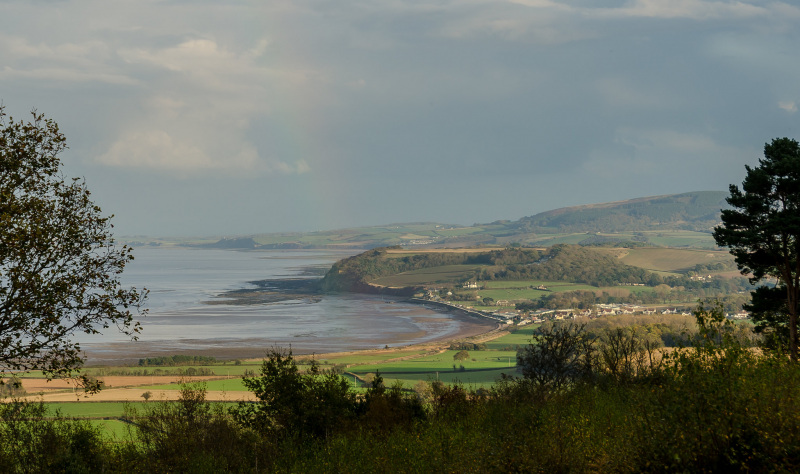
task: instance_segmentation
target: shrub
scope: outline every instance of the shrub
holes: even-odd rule
[[[240,403],[233,413],[240,424],[257,430],[275,435],[284,434],[318,437],[326,437],[336,430],[343,429],[351,424],[355,417],[357,406],[356,398],[346,379],[331,371],[321,371],[313,359],[307,374],[300,373],[291,351],[286,352],[276,349],[269,353],[262,365],[260,376],[243,378],[243,383],[260,400],[255,403]]]
[[[98,472],[102,470],[107,452],[99,431],[87,421],[65,418],[58,413],[53,416],[48,416],[46,406],[40,402],[36,403],[16,400],[0,404],[0,472]]]

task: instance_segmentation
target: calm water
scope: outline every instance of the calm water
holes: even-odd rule
[[[261,251],[255,252],[169,248],[137,248],[134,253],[136,260],[125,269],[123,281],[128,285],[148,288],[150,292],[147,305],[150,314],[141,320],[143,331],[136,346],[148,351],[206,350],[251,349],[262,352],[272,346],[292,347],[295,352],[321,352],[405,345],[455,335],[464,323],[458,318],[413,304],[397,303],[378,297],[355,295],[327,295],[315,302],[306,299],[256,305],[204,304],[226,291],[254,287],[248,282],[275,278],[304,277],[308,267],[328,267],[335,261],[348,255],[329,251]],[[108,329],[103,336],[81,337],[82,344],[96,359],[101,353],[112,359],[115,352],[130,350],[129,338]]]

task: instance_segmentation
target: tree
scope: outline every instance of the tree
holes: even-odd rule
[[[554,390],[559,390],[579,381],[586,380],[592,376],[595,371],[596,361],[596,351],[593,338],[586,333],[586,324],[564,323],[542,325],[531,338],[531,343],[517,351],[517,363],[521,370],[524,378],[530,380],[534,385]]]
[[[800,289],[800,146],[797,141],[787,138],[777,138],[764,146],[764,158],[759,160],[759,165],[753,168],[745,166],[747,172],[741,190],[735,185],[730,185],[730,195],[726,200],[732,208],[723,210],[721,216],[722,224],[714,229],[714,237],[718,245],[729,247],[741,272],[749,275],[750,282],[754,284],[768,278],[776,278],[776,287],[782,294],[786,305],[782,309],[783,317],[776,317],[775,310],[782,307],[775,300],[776,292],[762,292],[750,307],[757,327],[788,325],[788,341],[791,360],[798,361],[797,319]]]
[[[453,359],[457,361],[461,361],[468,360],[470,356],[469,355],[468,351],[464,350],[462,350],[454,354]]]
[[[130,247],[116,245],[111,233],[110,217],[102,217],[100,208],[93,203],[84,182],[77,178],[68,180],[61,174],[59,154],[66,149],[65,138],[55,122],[34,111],[32,121],[27,123],[8,118],[0,105],[0,372],[40,369],[50,376],[69,374],[82,365],[85,357],[78,342],[71,340],[76,333],[96,334],[112,325],[135,339],[140,327],[132,312],[147,313],[142,308],[146,292],[123,288],[119,279],[126,264],[133,259]]]
[[[322,371],[313,359],[307,373],[301,373],[291,352],[275,348],[269,352],[262,364],[260,376],[242,378],[245,387],[254,394],[258,401],[254,403],[241,402],[232,412],[240,424],[275,435],[293,435],[317,437],[327,437],[338,429],[345,429],[350,422],[355,419],[358,402],[346,379],[332,371]]]

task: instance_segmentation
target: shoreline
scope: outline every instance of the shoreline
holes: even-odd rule
[[[263,359],[269,350],[275,348],[291,349],[295,355],[306,355],[325,356],[357,353],[398,351],[416,347],[426,349],[446,347],[453,341],[480,338],[482,342],[487,336],[505,333],[501,329],[502,325],[464,312],[451,310],[443,311],[434,310],[457,322],[458,328],[456,332],[417,342],[413,340],[424,338],[428,333],[422,326],[417,333],[396,335],[388,334],[370,339],[367,344],[373,347],[346,347],[346,344],[314,343],[310,341],[299,342],[301,344],[276,345],[274,341],[261,337],[230,339],[186,339],[179,342],[172,340],[140,341],[117,342],[101,344],[83,344],[87,359],[85,368],[137,364],[141,358],[171,355],[194,355],[201,354],[223,360],[254,360]],[[417,306],[418,304],[403,298],[391,298],[383,296],[396,302]],[[434,315],[424,317],[429,323],[437,321]],[[407,345],[401,341],[411,339]]]

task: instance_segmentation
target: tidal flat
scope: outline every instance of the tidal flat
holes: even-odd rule
[[[143,357],[173,354],[201,354],[224,358],[262,357],[272,347],[291,347],[296,354],[322,353],[397,347],[464,337],[490,331],[495,325],[481,319],[451,314],[418,305],[371,295],[343,294],[320,294],[312,288],[319,277],[319,267],[329,266],[351,253],[322,250],[308,251],[242,251],[176,248],[138,248],[133,251],[136,258],[124,274],[124,284],[149,289],[148,315],[137,318],[143,328],[138,340],[134,341],[110,328],[100,335],[79,337],[90,363],[111,365],[131,362]]]

